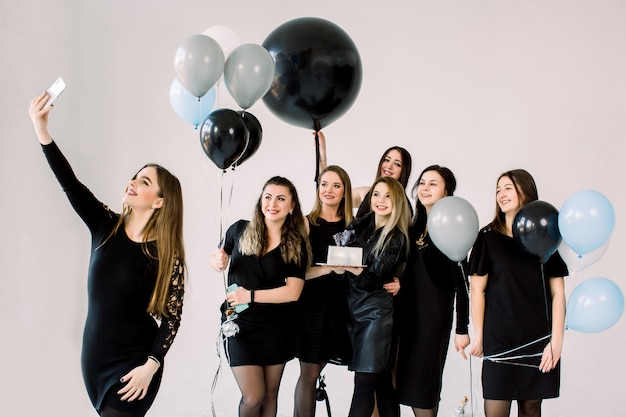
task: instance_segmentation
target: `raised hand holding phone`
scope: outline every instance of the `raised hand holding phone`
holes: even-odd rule
[[[62,77],[60,77],[47,89],[47,93],[50,95],[50,99],[47,103],[48,106],[52,106],[54,102],[66,88],[66,85]]]

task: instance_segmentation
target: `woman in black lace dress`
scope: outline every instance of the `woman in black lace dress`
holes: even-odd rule
[[[350,356],[350,343],[347,331],[347,316],[346,281],[344,275],[335,273],[336,268],[328,265],[318,265],[326,262],[329,245],[336,245],[333,235],[343,231],[352,220],[351,185],[349,175],[340,166],[332,165],[324,169],[319,176],[315,206],[307,216],[307,223],[312,251],[312,266],[308,268],[304,287],[298,303],[298,339],[296,355],[300,363],[300,375],[295,388],[294,409],[294,417],[312,417],[315,413],[316,391],[316,381],[326,363],[347,364]]]
[[[122,214],[115,213],[95,197],[76,177],[70,166],[48,132],[48,116],[52,106],[47,105],[50,96],[45,92],[31,101],[29,112],[38,138],[48,162],[74,209],[91,231],[91,254],[88,277],[88,311],[84,330],[81,362],[84,381],[93,406],[100,415],[107,417],[143,417],[152,404],[160,386],[165,356],[175,337],[180,324],[184,289],[184,252],[182,234],[182,195],[179,181],[162,167],[152,164],[144,166],[128,183],[125,190]]]

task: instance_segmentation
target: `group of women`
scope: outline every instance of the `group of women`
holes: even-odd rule
[[[411,191],[416,203],[413,209],[405,192],[411,168],[411,155],[402,147],[391,147],[382,154],[372,186],[353,188],[347,173],[337,165],[328,165],[324,135],[319,131],[320,171],[315,204],[310,213],[303,218],[294,185],[280,177],[283,184],[277,191],[274,177],[264,187],[256,206],[252,222],[238,221],[227,232],[224,246],[214,253],[211,264],[219,272],[229,267],[228,284],[239,284],[237,289],[227,294],[221,311],[226,312],[243,303],[251,306],[235,319],[242,324],[241,332],[224,340],[231,366],[242,394],[238,416],[275,416],[280,379],[286,362],[296,356],[300,362],[300,375],[295,388],[294,417],[309,417],[315,414],[316,382],[327,363],[344,364],[354,373],[354,389],[348,417],[400,416],[400,404],[410,406],[416,417],[437,416],[444,368],[452,327],[455,322],[454,348],[464,357],[470,344],[468,328],[471,309],[475,334],[469,354],[485,358],[483,370],[485,412],[488,417],[509,416],[512,399],[518,402],[518,416],[540,416],[542,399],[559,396],[559,364],[564,326],[563,276],[568,272],[557,253],[544,265],[515,242],[512,232],[513,217],[523,205],[538,199],[535,183],[525,170],[512,170],[501,175],[497,182],[495,219],[481,230],[468,263],[449,260],[431,241],[427,228],[428,215],[437,201],[454,193],[457,180],[450,169],[433,164],[422,171]],[[328,246],[339,244],[363,248],[363,266],[326,265]],[[260,246],[254,251],[240,249],[253,229]],[[289,313],[278,309],[275,303],[289,303]],[[300,256],[286,256],[287,247],[300,252]],[[260,313],[260,309],[275,309],[274,315]],[[510,352],[522,362],[507,361]],[[245,262],[255,266],[256,272],[243,267]],[[283,230],[271,239],[270,230]],[[269,281],[270,262],[275,273]],[[289,297],[279,297],[290,287]],[[304,225],[292,226],[302,220]]]
[[[294,417],[309,417],[315,414],[316,382],[327,363],[346,365],[354,374],[354,389],[348,417],[370,417],[376,409],[380,417],[398,417],[401,404],[410,406],[416,417],[437,416],[444,367],[453,325],[456,321],[454,347],[465,358],[467,354],[485,358],[482,372],[485,413],[489,417],[509,416],[512,399],[518,402],[518,416],[540,416],[542,399],[559,396],[559,362],[563,340],[565,303],[563,279],[568,270],[557,252],[543,265],[537,257],[527,253],[512,238],[513,217],[523,205],[538,199],[535,183],[525,170],[512,170],[499,176],[496,191],[496,213],[492,222],[480,231],[468,263],[450,261],[433,243],[428,234],[427,217],[437,201],[455,192],[456,180],[451,170],[434,164],[423,170],[412,189],[413,208],[406,192],[411,169],[411,155],[401,147],[390,147],[381,157],[372,186],[352,188],[348,173],[337,165],[326,166],[325,136],[320,135],[320,170],[314,207],[304,216],[295,185],[281,175],[270,178],[263,187],[250,219],[231,224],[209,262],[215,271],[228,271],[228,291],[221,309],[223,322],[235,322],[240,331],[223,339],[229,363],[242,395],[238,410],[239,417],[276,417],[279,386],[286,363],[297,356],[301,372],[295,388]],[[185,274],[185,260],[182,239],[182,195],[178,179],[157,164],[145,165],[125,187],[122,213],[114,213],[80,183],[48,132],[49,95],[45,92],[31,101],[29,112],[45,156],[73,206],[93,235],[88,282],[89,303],[83,341],[82,370],[89,395],[98,414],[107,417],[144,416],[158,392],[166,353],[175,338],[181,319]],[[326,265],[328,246],[339,244],[363,248],[362,266]],[[474,333],[472,346],[467,328],[471,309]],[[524,358],[523,363],[508,361],[510,356]]]

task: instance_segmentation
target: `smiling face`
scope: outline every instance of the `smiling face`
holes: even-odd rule
[[[322,205],[338,208],[344,196],[345,188],[338,174],[332,171],[327,171],[322,175],[318,189],[318,196]]]
[[[261,209],[266,221],[275,222],[282,222],[291,212],[294,208],[295,205],[288,186],[269,184],[264,189],[261,198]]]
[[[403,168],[402,157],[401,153],[397,149],[393,149],[386,154],[382,163],[381,164],[379,176],[384,177],[391,177],[399,181]]]
[[[393,203],[387,183],[382,182],[378,182],[375,186],[372,192],[371,199],[371,210],[378,216],[388,216],[391,214],[393,207]]]
[[[515,214],[520,207],[520,199],[515,186],[511,178],[507,176],[502,176],[497,183],[496,196],[496,201],[500,209],[500,211],[506,215]]]
[[[160,208],[163,202],[159,188],[156,167],[148,166],[140,170],[132,180],[128,184],[124,195],[123,202],[134,210],[144,210]]]
[[[444,179],[438,172],[433,170],[424,172],[418,183],[417,192],[417,197],[423,206],[429,211],[436,202],[447,195],[446,186]]]

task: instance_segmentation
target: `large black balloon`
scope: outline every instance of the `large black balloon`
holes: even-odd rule
[[[327,126],[340,117],[352,106],[359,92],[362,79],[362,68],[360,55],[354,43],[344,30],[335,24],[320,18],[306,17],[292,20],[281,25],[271,32],[262,44],[269,52],[274,59],[275,73],[272,85],[263,100],[271,112],[287,123],[317,131]]]
[[[515,240],[521,244],[524,249],[528,252],[539,256],[541,262],[545,263],[558,248],[561,241],[561,237],[558,225],[558,210],[553,206],[546,202],[537,200],[529,203],[525,205],[519,210],[514,219],[512,232]]]
[[[238,114],[240,114],[243,119],[249,133],[249,139],[243,152],[237,160],[234,165],[238,166],[251,157],[259,148],[262,140],[262,128],[258,119],[250,113],[246,111],[239,111]]]
[[[243,152],[249,139],[249,133],[243,118],[238,112],[230,109],[219,109],[210,113],[203,122],[200,131],[200,139],[202,147],[205,153],[215,164],[218,168],[225,169],[229,167],[236,162]]]

